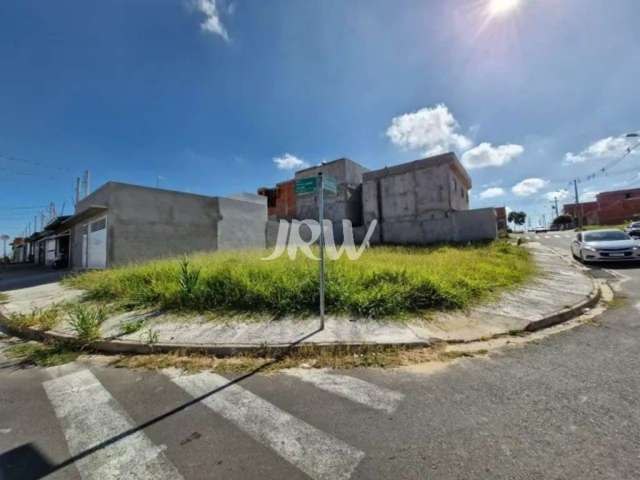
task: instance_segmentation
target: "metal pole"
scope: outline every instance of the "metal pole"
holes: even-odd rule
[[[578,179],[574,180],[575,204],[575,213],[578,218],[578,228],[581,229],[582,227],[582,219],[579,211],[578,210],[580,207],[578,189],[577,184],[577,180]]]
[[[325,311],[324,284],[325,279],[324,270],[325,265],[324,264],[324,227],[323,223],[324,219],[324,181],[322,172],[318,173],[319,192],[318,196],[319,202],[319,212],[320,234],[320,285],[319,290],[320,298],[319,302],[320,312],[320,329],[324,330],[325,320],[324,315]]]

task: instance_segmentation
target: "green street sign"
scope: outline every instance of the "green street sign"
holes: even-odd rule
[[[309,177],[296,180],[295,189],[295,193],[298,195],[310,194],[316,192],[316,177]]]
[[[337,194],[337,181],[335,177],[329,176],[325,176],[323,180],[323,182],[324,190],[334,194]]]
[[[297,180],[295,186],[295,193],[298,195],[310,194],[316,192],[318,188],[318,177],[308,177]],[[324,176],[323,180],[324,190],[333,194],[337,194],[337,181],[335,177],[329,176]]]

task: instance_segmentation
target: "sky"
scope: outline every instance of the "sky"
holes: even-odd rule
[[[372,169],[413,160],[444,151],[456,151],[474,181],[470,207],[503,206],[528,212],[535,225],[543,213],[551,218],[551,199],[558,196],[560,204],[573,200],[572,178],[579,178],[580,199],[592,199],[598,191],[640,186],[640,147],[604,173],[600,171],[636,144],[624,134],[640,131],[640,27],[640,3],[635,0],[269,0],[57,0],[7,0],[0,3],[0,233],[18,236],[53,201],[58,213],[72,214],[75,178],[90,170],[92,190],[111,180],[211,195],[251,192],[291,177],[296,168],[346,156]]]

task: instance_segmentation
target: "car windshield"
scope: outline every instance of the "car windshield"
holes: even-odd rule
[[[636,229],[640,228],[640,222],[635,222],[630,225],[630,228]]]
[[[584,241],[589,242],[607,241],[624,240],[629,240],[630,238],[627,234],[621,231],[602,231],[600,232],[592,232],[584,234]]]

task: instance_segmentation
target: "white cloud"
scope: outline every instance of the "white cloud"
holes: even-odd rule
[[[478,196],[482,199],[489,199],[494,198],[505,195],[505,191],[503,188],[497,187],[492,187],[482,191]]]
[[[276,165],[278,169],[285,170],[298,170],[309,166],[305,161],[295,156],[288,153],[286,153],[279,157],[274,157],[273,161]]]
[[[194,8],[205,16],[205,18],[201,24],[201,29],[207,32],[219,35],[226,41],[229,41],[228,33],[221,20],[217,6],[216,0],[193,0],[193,4]]]
[[[560,189],[562,190],[548,192],[543,195],[544,198],[549,201],[553,201],[557,198],[558,201],[562,201],[568,198],[569,198],[569,191],[565,189]]]
[[[404,114],[393,118],[391,124],[385,133],[394,144],[405,149],[424,149],[427,155],[433,155],[453,150],[464,151],[472,147],[472,143],[470,139],[458,132],[459,125],[445,104],[439,104],[434,107],[423,108],[415,112]]]
[[[529,178],[520,182],[512,187],[512,191],[515,195],[525,197],[535,194],[540,190],[546,186],[549,182],[546,180],[538,178]]]
[[[625,154],[631,145],[628,139],[623,136],[616,137],[607,137],[599,140],[593,143],[583,151],[577,154],[569,152],[565,155],[564,164],[570,164],[581,163],[589,160],[601,158],[606,159],[619,157]],[[637,149],[634,153],[638,153]]]
[[[426,107],[414,112],[404,114],[393,118],[386,134],[392,143],[406,150],[422,150],[425,155],[429,156],[454,151],[462,155],[461,160],[467,169],[504,166],[522,154],[525,150],[521,145],[513,144],[494,146],[486,141],[474,147],[474,142],[467,136],[460,132],[460,126],[446,105],[440,104],[433,107]],[[475,126],[470,130],[477,132],[479,127]]]
[[[464,166],[469,169],[489,167],[499,167],[505,165],[522,154],[525,150],[521,145],[511,144],[502,145],[494,147],[491,143],[485,142],[465,152],[462,156],[461,160]]]

